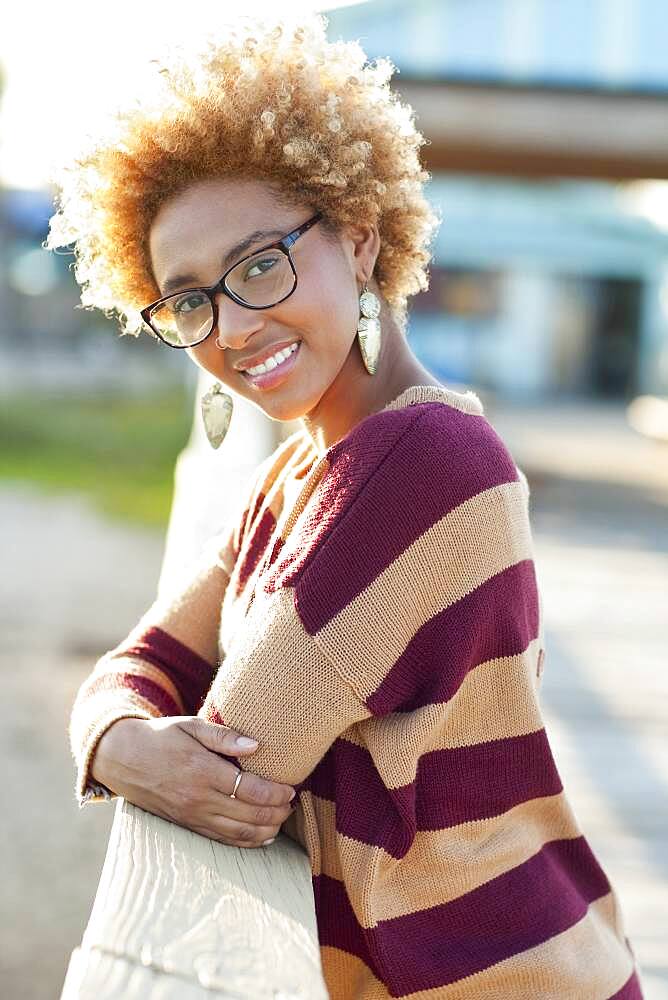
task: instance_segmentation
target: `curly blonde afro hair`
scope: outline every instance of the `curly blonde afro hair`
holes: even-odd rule
[[[422,190],[430,175],[421,167],[418,152],[425,139],[416,129],[412,111],[388,86],[395,68],[387,58],[369,63],[358,41],[327,41],[325,16],[311,13],[294,21],[242,18],[205,42],[196,56],[172,53],[150,63],[150,88],[128,107],[116,112],[57,179],[56,209],[45,246],[51,249],[73,244],[82,307],[119,315],[122,333],[137,335],[144,329],[138,310],[161,295],[152,273],[148,247],[149,230],[161,203],[194,182],[210,178],[249,177],[268,181],[287,203],[310,202],[324,213],[326,229],[335,234],[344,225],[362,220],[378,225],[381,245],[373,276],[404,334],[408,297],[427,287],[431,242],[439,220]]]

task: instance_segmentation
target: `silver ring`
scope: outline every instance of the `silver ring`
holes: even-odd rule
[[[240,783],[243,772],[239,770],[236,776],[234,785],[233,790],[229,797],[233,799],[236,798],[236,793]]]

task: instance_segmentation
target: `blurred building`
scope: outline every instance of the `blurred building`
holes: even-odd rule
[[[410,337],[417,355],[445,382],[470,384],[510,398],[597,397],[624,400],[642,393],[668,394],[668,70],[663,43],[668,34],[668,4],[660,0],[434,0],[373,0],[328,12],[330,38],[358,38],[370,58],[388,56],[398,68],[392,85],[415,108],[418,125],[428,139],[421,156],[433,176],[427,192],[443,217],[436,245],[429,291],[411,303]],[[117,324],[96,312],[77,309],[78,291],[70,272],[73,256],[59,257],[41,248],[52,206],[47,192],[4,191],[0,195],[0,390],[34,383],[84,390],[92,386],[141,391],[168,378],[196,382],[196,373],[178,356],[147,338],[119,338]]]
[[[625,399],[642,392],[668,393],[668,233],[667,186],[642,184],[642,178],[668,178],[668,67],[665,57],[668,7],[663,0],[475,0],[377,0],[328,13],[330,37],[357,38],[370,58],[389,57],[399,70],[392,85],[415,109],[418,126],[429,140],[421,155],[433,177],[429,197],[441,210],[443,221],[436,246],[430,291],[414,299],[410,329],[415,350],[442,380],[478,384],[507,397],[586,396]]]
[[[429,291],[415,299],[411,322],[412,339],[417,352],[435,373],[445,379],[475,384],[507,397],[591,396],[626,400],[642,392],[668,393],[668,330],[666,294],[668,290],[668,234],[630,212],[618,187],[604,183],[563,181],[528,183],[439,175],[431,183],[431,199],[441,207],[443,218],[436,245]]]

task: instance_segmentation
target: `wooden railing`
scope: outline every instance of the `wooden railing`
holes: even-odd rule
[[[72,952],[60,1000],[110,1000],[114,998],[150,1000],[303,1000],[327,1000],[328,994],[322,977],[309,863],[302,848],[283,833],[267,848],[241,849],[221,844],[144,811],[119,797],[97,893],[82,943]]]

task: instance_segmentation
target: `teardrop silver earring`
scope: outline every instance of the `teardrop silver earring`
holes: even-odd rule
[[[212,386],[201,398],[201,409],[204,426],[207,437],[212,447],[216,449],[220,446],[226,435],[230,424],[233,410],[233,397],[222,391],[222,384],[216,381]]]
[[[380,301],[376,295],[369,290],[366,281],[360,294],[359,303],[361,315],[358,321],[357,334],[358,342],[364,365],[368,373],[372,375],[377,373],[381,342],[381,329],[379,317],[381,309]]]

